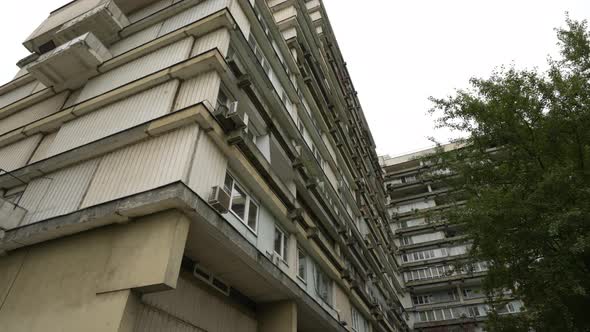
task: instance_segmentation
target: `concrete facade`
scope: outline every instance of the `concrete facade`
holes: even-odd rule
[[[323,5],[320,0],[75,0],[54,11],[23,43],[32,54],[18,62],[20,69],[14,79],[0,87],[0,253],[0,331],[384,331],[408,331],[403,303],[404,290],[395,275],[398,266],[387,245],[393,241],[380,167],[374,143]]]
[[[434,180],[429,175],[429,166],[422,158],[437,151],[433,148],[395,157],[379,157],[384,171],[385,186],[388,196],[388,210],[392,222],[390,226],[395,233],[395,238],[392,246],[393,254],[400,267],[397,276],[404,287],[405,295],[400,298],[407,312],[408,323],[414,331],[449,332],[479,332],[485,330],[486,315],[489,310],[485,293],[482,287],[482,280],[488,268],[486,262],[476,262],[466,267],[470,242],[462,231],[462,227],[445,219],[440,213],[448,209],[459,208],[464,200],[451,198],[452,188],[448,188],[442,181]],[[519,312],[523,306],[520,301],[512,299],[506,306],[503,313],[507,314]],[[461,148],[457,144],[449,144],[442,147],[447,150]]]

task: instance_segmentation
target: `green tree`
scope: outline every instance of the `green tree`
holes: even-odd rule
[[[463,132],[465,138],[457,139],[463,148],[445,152],[441,148],[435,157],[436,168],[449,169],[454,176],[445,178],[466,201],[463,206],[448,213],[451,222],[461,223],[473,240],[471,254],[474,260],[490,261],[490,270],[484,282],[491,304],[503,300],[502,290],[509,290],[525,302],[525,312],[519,316],[501,315],[492,311],[487,328],[492,331],[590,331],[590,35],[586,21],[578,22],[567,17],[565,28],[556,29],[561,55],[559,59],[549,59],[549,70],[520,70],[513,67],[497,69],[488,79],[471,78],[469,88],[442,99],[430,98],[435,105],[431,111],[437,118],[438,126]]]

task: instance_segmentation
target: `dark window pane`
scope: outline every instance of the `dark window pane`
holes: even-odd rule
[[[257,225],[258,207],[251,199],[249,204],[248,221],[248,225],[252,230],[256,230]]]
[[[244,220],[245,217],[246,197],[245,193],[237,186],[234,186],[232,194],[232,200],[231,209],[237,216],[243,220]]]

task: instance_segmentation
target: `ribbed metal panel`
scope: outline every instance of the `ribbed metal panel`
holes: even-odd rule
[[[38,161],[46,158],[49,156],[48,152],[54,140],[57,135],[57,132],[55,132],[44,136],[43,137],[39,145],[29,163],[34,163]]]
[[[246,315],[227,302],[222,300],[225,295],[215,296],[201,287],[208,287],[206,286],[197,286],[191,282],[179,277],[176,290],[169,291],[144,295],[143,301],[151,306],[155,307],[171,314],[185,321],[208,331],[223,332],[232,332],[236,331],[245,332],[256,332],[256,321],[252,318]]]
[[[231,0],[231,3],[229,7],[230,11],[242,33],[246,36],[248,36],[250,31],[250,23],[244,12],[241,7],[238,0]]]
[[[223,56],[227,56],[228,51],[230,42],[230,35],[228,29],[222,28],[200,37],[196,41],[192,51],[191,56],[194,56],[215,48],[219,49]]]
[[[60,94],[18,112],[12,115],[0,120],[0,135],[50,115],[60,110],[67,96],[66,92]]]
[[[198,141],[197,149],[195,154],[192,168],[189,174],[188,184],[190,188],[203,198],[208,199],[212,187],[220,185],[223,183],[227,167],[227,161],[223,153],[218,148],[212,140],[207,134],[202,133]]]
[[[31,181],[27,187],[20,201],[20,205],[28,210],[22,225],[73,212],[77,209],[87,189],[93,175],[99,162],[95,159],[77,165],[73,167],[66,168]]]
[[[198,133],[198,126],[194,125],[177,130],[156,138],[148,140],[138,144],[127,147],[104,156],[99,168],[82,206],[87,207],[148,190],[177,181],[182,180],[188,168],[194,142]]]
[[[37,85],[39,81],[34,81],[20,87],[10,91],[0,96],[0,107],[3,107],[21,99],[26,97],[31,94],[33,90]]]
[[[134,328],[134,332],[205,332],[205,330],[195,327],[164,312],[150,306],[142,305],[138,312]]]
[[[193,37],[184,39],[153,52],[131,62],[103,74],[89,81],[80,94],[76,102],[80,102],[96,96],[115,88],[131,82],[144,76],[165,68],[188,58],[192,44]]]
[[[110,51],[113,56],[117,56],[148,42],[155,39],[163,23],[158,23],[138,32],[131,35],[125,38],[114,44],[110,47]]]
[[[38,134],[33,136],[1,148],[0,149],[0,167],[6,171],[11,171],[19,168],[25,166],[27,162],[37,147],[42,135]],[[2,173],[0,170],[0,174]]]
[[[136,22],[148,16],[169,6],[173,3],[173,0],[161,0],[151,4],[132,13],[128,15],[128,20],[132,23]]]
[[[53,145],[47,154],[54,155],[94,141],[124,130],[166,114],[171,111],[174,96],[179,84],[178,80],[173,80],[114,103],[64,124],[59,131]]]
[[[175,103],[175,111],[195,104],[207,100],[212,106],[216,105],[216,101],[221,81],[220,77],[214,70],[195,77],[182,83]]]
[[[231,0],[206,0],[193,7],[182,12],[166,20],[159,34],[161,36],[187,25],[197,21],[221,9],[229,6]]]

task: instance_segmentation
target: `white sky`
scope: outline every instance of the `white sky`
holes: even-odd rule
[[[450,133],[433,130],[433,119],[426,113],[432,104],[426,99],[430,96],[443,97],[452,93],[454,89],[465,87],[469,78],[473,76],[487,77],[495,66],[514,63],[519,67],[544,67],[548,54],[556,54],[556,40],[553,28],[563,25],[566,11],[576,20],[590,17],[590,0],[362,0],[323,0],[356,88],[377,145],[378,154],[396,155],[431,146],[429,135],[446,142]],[[68,0],[22,0],[3,2],[0,12],[0,29],[3,43],[0,55],[0,84],[9,81],[18,69],[14,63],[29,54],[21,44],[32,31],[48,16],[49,12],[68,2]]]

